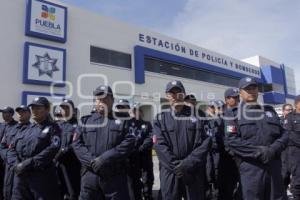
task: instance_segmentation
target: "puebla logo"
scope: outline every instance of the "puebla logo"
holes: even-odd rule
[[[46,29],[55,30],[56,32],[60,32],[61,31],[61,27],[60,24],[55,23],[57,17],[56,15],[56,11],[55,7],[53,7],[45,5],[41,5],[41,12],[40,17],[35,19],[35,23],[37,27],[38,26]]]

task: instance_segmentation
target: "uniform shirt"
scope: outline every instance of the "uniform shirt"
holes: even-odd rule
[[[2,138],[4,133],[5,123],[0,123],[0,138]]]
[[[74,162],[78,162],[73,150],[72,145],[73,138],[75,129],[77,128],[77,120],[72,118],[73,119],[71,119],[67,121],[61,121],[57,122],[61,130],[61,153],[57,153],[60,154],[56,156],[57,161],[58,161],[66,165],[74,164]]]
[[[191,108],[185,105],[180,113],[175,113],[170,109],[169,111],[163,112],[157,115],[154,124],[155,143],[154,146],[158,156],[161,166],[171,171],[172,171],[175,166],[177,161],[182,161],[185,166],[190,166],[188,170],[190,171],[199,170],[199,167],[204,167],[206,162],[206,158],[211,142],[210,138],[206,134],[204,130],[204,122],[196,118],[195,115],[191,114]],[[181,119],[176,120],[177,117]]]
[[[2,139],[0,147],[1,157],[5,160],[7,164],[11,164],[15,163],[15,156],[13,156],[9,155],[9,149],[12,148],[12,143],[16,135],[21,134],[21,132],[26,131],[27,128],[30,127],[31,122],[26,122],[28,123],[19,123],[14,126],[14,128],[10,129],[11,131],[5,133]]]
[[[285,127],[287,130],[289,134],[289,145],[291,146],[295,146],[300,147],[300,113],[296,113],[295,110],[287,115],[287,119],[286,122]]]
[[[74,131],[77,127],[77,120],[75,119],[71,119],[67,121],[61,121],[57,122],[61,130],[61,148],[69,148],[72,143]]]
[[[92,113],[91,115],[85,116],[80,120],[82,124],[77,127],[74,134],[73,139],[73,143],[72,145],[76,155],[84,168],[91,169],[91,161],[97,157],[101,155],[101,159],[109,166],[112,166],[116,163],[121,163],[126,160],[133,149],[135,144],[135,138],[133,135],[129,135],[124,122],[118,119],[115,119],[111,114],[107,117],[102,116],[98,113]]]
[[[126,121],[126,123],[128,127],[129,134],[130,134],[134,135],[136,139],[135,143],[135,147],[129,158],[130,166],[135,169],[140,170],[142,167],[142,162],[144,158],[147,154],[152,149],[153,143],[151,135],[152,131],[152,127],[151,123],[142,120],[138,120],[134,118],[130,120]]]
[[[2,128],[0,130],[1,141],[0,148],[0,154],[1,158],[5,163],[6,161],[6,156],[7,158],[6,152],[9,144],[6,144],[5,140],[10,140],[15,136],[15,128],[18,123],[17,121],[13,120],[8,123],[3,123]],[[12,141],[8,141],[10,142]]]
[[[0,127],[0,135],[1,141],[6,132],[11,132],[11,128],[13,130],[15,125],[18,123],[17,121],[13,120],[8,123],[5,123],[7,122],[1,124]]]
[[[40,124],[36,123],[31,124],[25,131],[20,132],[14,139],[12,143],[12,149],[14,149],[16,153],[18,160],[21,161],[31,158],[33,159],[34,167],[36,169],[40,169],[45,168],[53,164],[53,160],[60,147],[60,130],[59,126],[55,123],[48,120],[46,120]]]
[[[280,124],[280,121],[278,116],[274,109],[270,106],[251,105],[247,105],[243,102],[241,102],[238,108],[228,109],[225,114],[226,119],[225,122],[225,136],[226,138],[225,143],[228,149],[234,154],[241,157],[255,159],[258,152],[258,146],[268,146],[271,148],[273,148],[278,155],[284,150],[287,144],[288,140],[288,135],[283,129]]]
[[[136,138],[135,149],[138,150],[142,151],[145,150],[149,150],[152,148],[153,144],[151,136],[152,130],[152,126],[150,122],[147,122],[142,120],[138,120],[134,118],[131,119],[127,121],[126,121],[129,133],[129,134],[133,134]]]
[[[205,126],[206,131],[207,135],[211,137],[212,139],[212,150],[215,152],[222,152],[224,149],[223,139],[224,137],[224,122],[222,118],[223,117],[219,115],[217,116],[211,116],[208,114],[207,113],[207,118]]]

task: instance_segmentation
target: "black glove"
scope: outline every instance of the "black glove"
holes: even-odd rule
[[[259,150],[256,156],[263,164],[267,164],[268,163],[275,158],[276,154],[276,153],[272,148],[265,146],[259,146]]]
[[[182,179],[184,183],[188,185],[192,183],[194,179],[193,175],[189,172],[188,172],[186,167],[185,164],[187,164],[183,161],[176,161],[172,163],[175,165],[175,166],[173,170],[173,173],[174,171],[176,177]]]
[[[174,172],[176,177],[178,178],[182,178],[183,176],[182,162],[178,160],[176,161],[173,162],[173,163],[175,166],[173,170],[173,172]]]
[[[102,158],[100,157],[102,156],[100,156],[96,158],[91,161],[91,166],[92,170],[96,173],[100,173],[99,172],[104,164],[104,162]]]
[[[20,175],[24,174],[24,173],[29,171],[33,169],[34,168],[34,164],[32,159],[30,158],[31,159],[27,159],[22,162],[17,164],[14,169],[16,174],[16,175]]]

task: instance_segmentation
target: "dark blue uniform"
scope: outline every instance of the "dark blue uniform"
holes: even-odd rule
[[[129,175],[131,179],[131,186],[133,190],[134,195],[134,199],[138,200],[142,199],[142,192],[145,199],[152,199],[152,187],[154,180],[153,170],[152,153],[152,148],[153,144],[151,135],[150,134],[152,131],[152,125],[148,122],[147,122],[133,118],[128,121],[127,120],[129,133],[135,135],[136,139],[134,151],[131,154],[129,158]]]
[[[111,114],[106,118],[98,113],[94,113],[82,118],[82,125],[77,128],[74,134],[72,145],[75,153],[82,165],[82,171],[81,186],[80,199],[84,200],[115,199],[129,200],[129,193],[127,175],[127,160],[134,147],[135,142],[135,138],[133,135],[129,135],[124,122],[118,119],[115,119]],[[93,162],[96,158],[99,162],[98,166],[94,167]],[[105,120],[108,123],[103,126],[99,126],[105,123]]]
[[[221,118],[217,116],[213,116],[207,115],[207,120],[205,124],[205,130],[208,136],[210,136],[212,140],[212,145],[208,153],[206,166],[207,180],[208,185],[207,186],[207,198],[210,199],[218,199],[219,193],[219,183],[220,153],[222,152],[223,148],[223,122]]]
[[[207,152],[208,152],[211,141],[204,131],[203,121],[201,121],[195,117],[195,114],[192,114],[190,107],[185,106],[180,113],[174,113],[170,110],[157,115],[155,120],[153,133],[156,141],[154,145],[159,161],[160,169],[161,194],[163,200],[176,200],[184,197],[191,200],[200,200],[205,198],[205,173]],[[173,117],[174,116],[182,118],[178,120]]]
[[[287,115],[287,122],[285,126],[287,130],[289,133],[289,143],[288,152],[289,150],[288,157],[292,176],[291,183],[291,191],[293,195],[295,200],[300,200],[300,148],[300,113],[296,113],[295,111]]]
[[[285,189],[287,189],[291,181],[291,171],[289,161],[289,146],[282,152],[281,156],[282,164],[282,175],[285,187]],[[282,116],[281,118],[280,116],[280,122],[283,128],[286,129],[287,119]]]
[[[233,118],[225,120],[225,127],[226,137],[225,142],[226,146],[239,162],[238,168],[240,173],[242,190],[244,200],[282,200],[287,198],[284,189],[282,177],[280,176],[281,172],[281,162],[280,157],[281,153],[286,147],[288,139],[288,135],[283,130],[280,124],[279,118],[273,108],[269,106],[251,105],[246,105],[242,102],[238,109],[228,110],[224,116]]]
[[[58,125],[49,120],[46,120],[40,124],[36,123],[31,124],[26,130],[21,132],[15,136],[10,149],[11,153],[10,155],[15,156],[17,160],[17,165],[15,168],[14,182],[12,199],[17,200],[31,200],[35,199],[52,200],[60,198],[59,194],[58,181],[53,160],[60,147],[60,130]]]
[[[3,199],[3,188],[4,178],[5,168],[4,163],[2,159],[0,159],[0,199]],[[2,138],[4,130],[4,123],[0,123],[0,137]]]
[[[56,156],[55,159],[58,170],[59,177],[61,181],[62,192],[65,197],[68,196],[69,199],[78,199],[80,191],[80,180],[81,178],[80,173],[81,165],[75,154],[71,145],[72,144],[73,136],[75,130],[77,126],[77,119],[73,118],[67,121],[63,121],[57,122],[61,130],[61,147],[59,152]]]
[[[0,163],[0,188],[1,192],[0,197],[1,200],[2,196],[7,199],[8,199],[7,196],[9,194],[4,194],[7,193],[7,188],[10,186],[6,187],[5,182],[6,182],[5,171],[7,170],[6,165],[6,149],[5,151],[1,151],[8,148],[9,147],[5,145],[1,145],[0,156],[1,156]],[[6,137],[10,135],[13,135],[14,131],[17,121],[13,120],[11,122],[7,123],[2,123],[0,127],[0,135],[1,141]]]
[[[17,124],[13,127],[8,130],[10,131],[6,131],[2,139],[0,148],[1,158],[4,160],[5,164],[5,169],[4,188],[3,187],[4,195],[4,199],[11,199],[12,195],[13,180],[14,172],[14,166],[16,163],[16,156],[10,155],[10,149],[12,145],[13,139],[14,139],[16,135],[21,134],[21,132],[26,131],[26,129],[30,126],[30,122],[22,124],[21,123]]]

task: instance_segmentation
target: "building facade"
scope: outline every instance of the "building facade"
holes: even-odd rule
[[[229,87],[236,87],[240,78],[247,76],[255,77],[260,85],[260,101],[268,104],[279,105],[291,101],[296,94],[294,73],[291,68],[259,56],[245,59],[241,61],[167,36],[138,27],[123,23],[107,17],[103,17],[90,12],[54,1],[32,0],[2,0],[0,8],[1,25],[0,38],[0,51],[1,81],[0,90],[2,94],[0,106],[25,104],[37,96],[47,96],[54,102],[58,102],[63,97],[72,98],[83,114],[87,113],[91,110],[92,102],[92,90],[102,83],[111,85],[115,93],[115,98],[126,98],[133,102],[141,102],[145,104],[144,109],[146,118],[150,119],[157,112],[160,105],[164,100],[165,86],[170,80],[181,80],[184,84],[188,93],[193,93],[201,103],[214,99],[223,99],[224,90]]]

